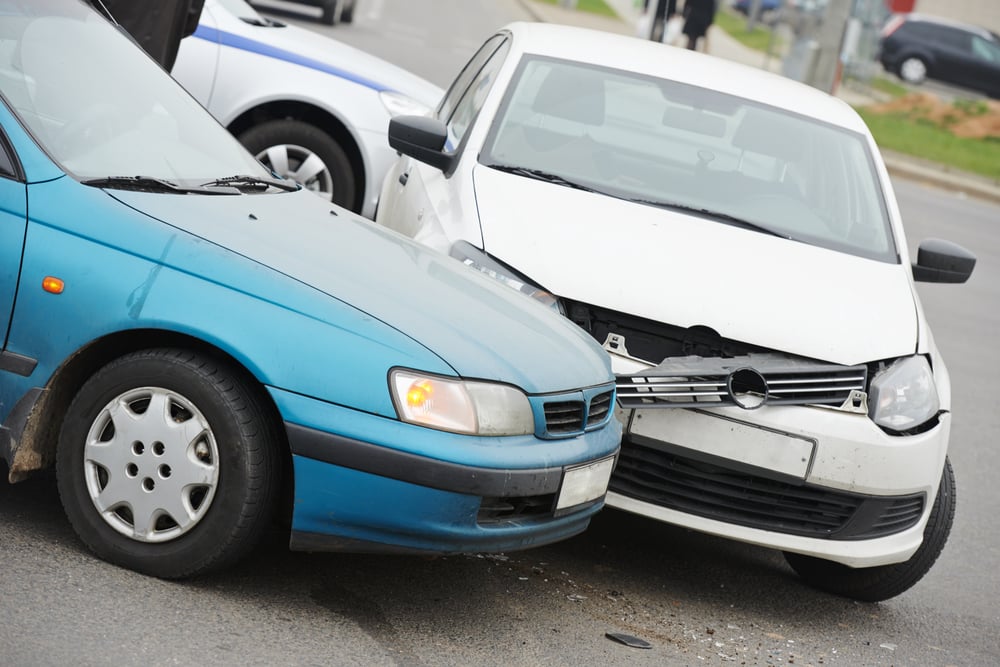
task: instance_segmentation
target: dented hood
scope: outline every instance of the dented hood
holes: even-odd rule
[[[542,287],[562,297],[682,327],[708,326],[725,338],[788,353],[841,364],[855,364],[914,353],[917,343],[918,315],[907,267],[858,257],[705,219],[503,173],[480,166],[475,171],[476,197],[486,252],[512,267]]]

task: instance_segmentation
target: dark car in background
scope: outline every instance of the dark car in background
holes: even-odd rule
[[[995,98],[1000,98],[1000,36],[984,28],[925,15],[907,14],[893,16],[886,25],[881,34],[879,59],[885,69],[896,74],[907,83],[918,84],[929,78],[981,92]]]
[[[290,2],[307,5],[320,8],[322,11],[320,18],[320,22],[329,25],[335,25],[338,23],[351,23],[353,22],[357,0],[287,0]],[[263,5],[258,5],[259,9],[268,9]]]

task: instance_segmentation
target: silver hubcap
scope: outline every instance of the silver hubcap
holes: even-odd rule
[[[328,200],[333,194],[333,180],[328,168],[319,156],[304,147],[292,144],[282,144],[267,148],[256,155],[256,158],[281,177],[292,180],[308,190],[324,195]]]
[[[926,68],[922,61],[912,58],[903,62],[901,66],[901,75],[905,80],[916,83],[923,81],[926,75]]]
[[[137,541],[153,543],[175,539],[192,529],[205,515],[212,502],[219,480],[218,448],[207,420],[191,402],[179,394],[161,388],[143,387],[121,394],[104,407],[90,428],[84,450],[86,483],[91,500],[103,519],[118,532]]]

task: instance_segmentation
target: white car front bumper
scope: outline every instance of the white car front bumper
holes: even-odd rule
[[[950,414],[943,412],[934,428],[913,436],[888,436],[865,415],[809,406],[766,406],[753,411],[731,406],[707,409],[661,408],[617,411],[626,429],[621,457],[606,505],[691,529],[772,548],[819,557],[854,567],[868,567],[905,561],[917,550],[941,477],[950,429]]]

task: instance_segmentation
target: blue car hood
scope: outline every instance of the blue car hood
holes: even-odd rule
[[[109,190],[109,194],[124,204],[172,226],[227,249],[348,304],[398,330],[429,349],[462,376],[513,383],[530,393],[547,393],[595,385],[612,380],[609,358],[585,332],[554,312],[439,253],[432,251],[304,191],[276,194],[206,196],[147,193]],[[198,272],[211,277],[211,267],[198,267]]]

